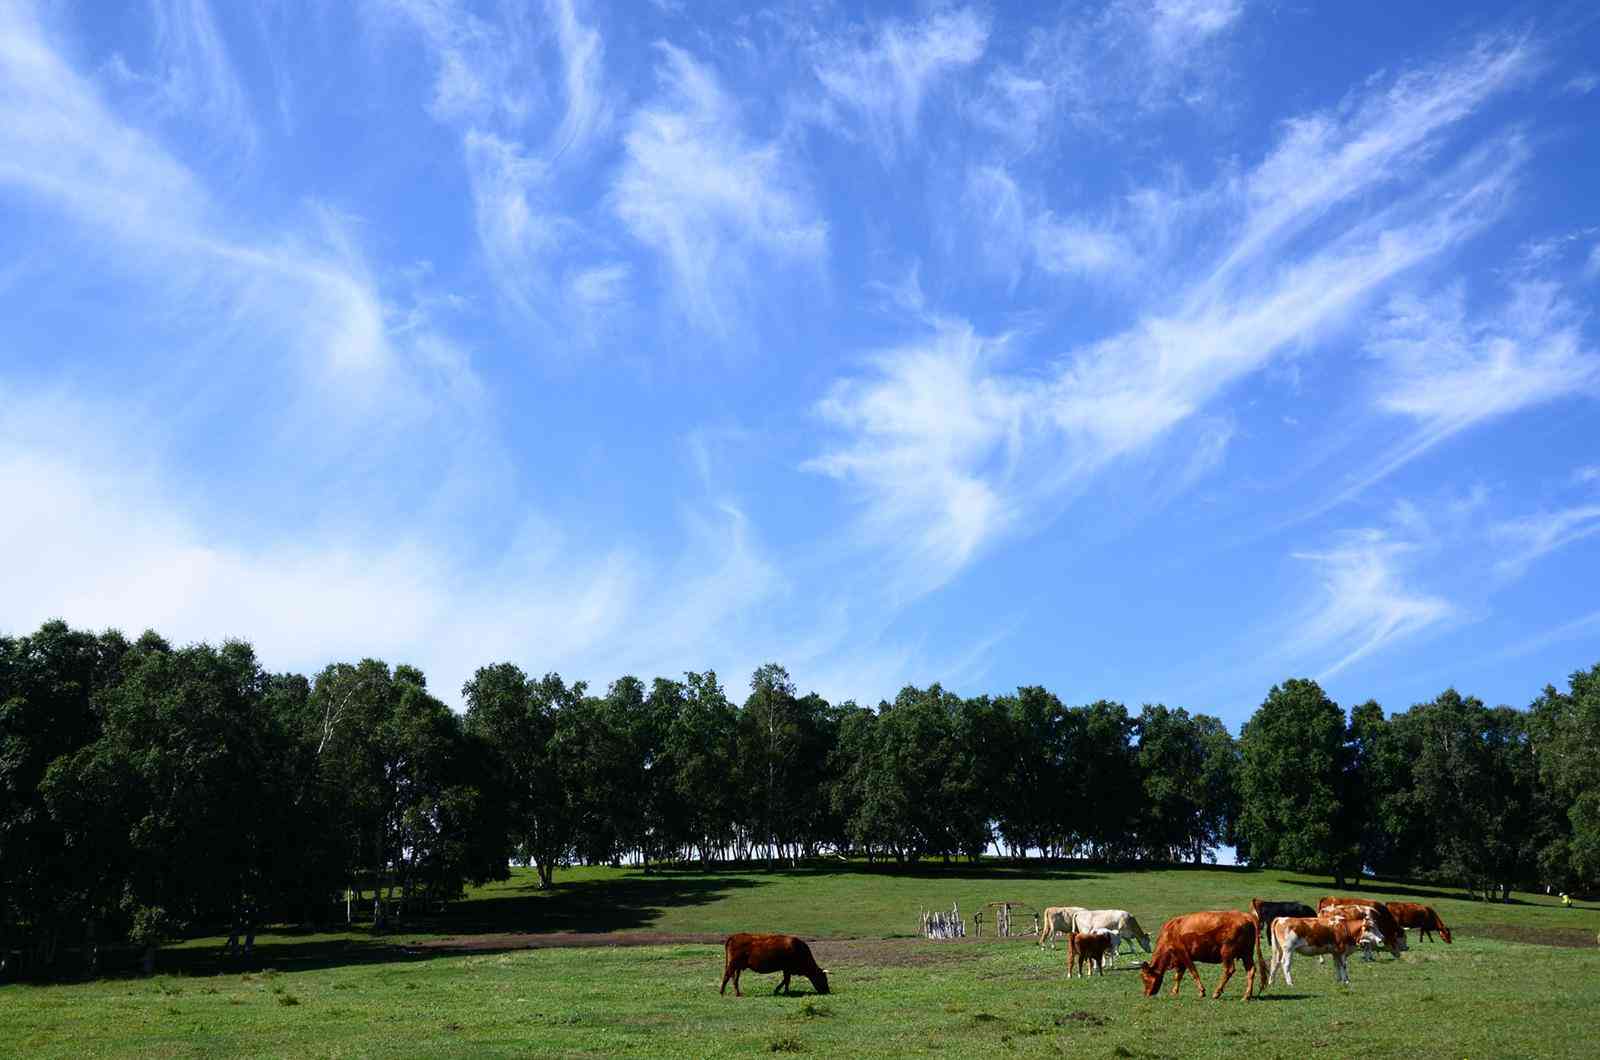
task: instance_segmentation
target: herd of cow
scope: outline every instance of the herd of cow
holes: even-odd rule
[[[1423,939],[1436,933],[1447,943],[1453,941],[1449,930],[1430,906],[1331,896],[1322,899],[1315,910],[1303,903],[1251,900],[1250,911],[1216,910],[1185,914],[1166,921],[1157,937],[1152,957],[1139,965],[1146,997],[1155,995],[1169,971],[1177,975],[1171,994],[1177,997],[1186,973],[1193,976],[1202,997],[1208,995],[1195,964],[1222,964],[1223,974],[1212,996],[1220,999],[1238,961],[1247,971],[1244,1000],[1264,991],[1278,973],[1291,986],[1290,964],[1294,954],[1334,957],[1336,981],[1349,986],[1348,954],[1359,947],[1370,960],[1376,947],[1385,947],[1397,958],[1406,949],[1405,928],[1417,929]],[[1045,909],[1038,936],[1041,947],[1061,936],[1068,940],[1068,977],[1096,972],[1103,975],[1106,961],[1114,961],[1124,942],[1152,953],[1150,936],[1127,910],[1060,906]],[[806,941],[790,935],[739,933],[724,940],[725,962],[721,993],[731,979],[738,997],[740,972],[783,973],[775,992],[787,992],[792,975],[806,977],[819,995],[829,993],[827,970],[819,968]],[[1264,983],[1257,980],[1263,933],[1270,941],[1272,956]]]

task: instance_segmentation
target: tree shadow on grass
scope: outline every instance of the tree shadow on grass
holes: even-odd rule
[[[326,930],[292,928],[259,932],[251,959],[223,957],[216,946],[191,945],[160,951],[157,970],[164,974],[198,975],[258,973],[268,969],[294,971],[379,962],[398,962],[510,952],[553,945],[640,944],[684,940],[677,936],[655,936],[648,932],[667,909],[709,904],[721,900],[728,892],[764,886],[764,881],[730,876],[683,876],[630,874],[616,879],[559,881],[548,891],[533,886],[502,888],[486,896],[455,903],[439,915],[406,917],[385,934],[358,929],[330,939]],[[105,967],[107,977],[135,973],[136,968]],[[694,938],[694,942],[720,942],[720,934]]]
[[[1347,885],[1343,888],[1336,888],[1324,877],[1281,876],[1278,882],[1289,886],[1317,891],[1321,895],[1333,895],[1350,897],[1401,896],[1405,898],[1426,898],[1431,899],[1482,902],[1479,898],[1461,889],[1446,889],[1437,884],[1372,878],[1363,879],[1359,887]],[[1514,897],[1507,901],[1483,902],[1488,906],[1529,906],[1533,904]]]

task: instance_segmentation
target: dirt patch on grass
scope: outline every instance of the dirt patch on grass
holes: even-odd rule
[[[1597,944],[1596,936],[1590,929],[1573,927],[1569,928],[1534,927],[1506,924],[1479,924],[1459,933],[1487,937],[1502,941],[1567,948],[1595,948]]]

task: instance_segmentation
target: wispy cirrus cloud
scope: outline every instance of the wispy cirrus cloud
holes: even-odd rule
[[[461,131],[463,158],[472,192],[473,213],[484,260],[503,300],[545,337],[593,341],[602,329],[592,311],[603,294],[609,320],[626,311],[631,274],[587,217],[600,206],[601,194],[594,181],[579,178],[583,165],[608,137],[615,123],[616,96],[605,80],[605,42],[598,29],[581,18],[578,0],[545,0],[538,20],[507,6],[493,21],[449,0],[386,0],[371,10],[385,33],[407,28],[418,34],[436,65],[430,112],[436,119]],[[574,287],[572,277],[610,276],[609,284]]]
[[[991,268],[1007,277],[1013,288],[1028,267],[1050,274],[1073,277],[1124,278],[1136,269],[1137,253],[1127,231],[1108,221],[1078,216],[1061,217],[1047,207],[1028,200],[1015,179],[1002,165],[991,164],[972,168],[966,179],[965,201],[984,256]]]
[[[752,296],[751,280],[759,266],[813,266],[821,262],[827,250],[828,228],[778,142],[753,139],[745,131],[737,101],[725,91],[713,70],[673,45],[660,43],[658,73],[662,94],[632,115],[624,139],[626,154],[610,192],[612,209],[635,238],[654,249],[665,261],[679,307],[686,317],[710,333],[724,337],[736,331],[743,314],[738,303]]]
[[[1490,537],[1497,544],[1512,550],[1496,563],[1496,572],[1503,576],[1513,577],[1521,574],[1532,564],[1546,555],[1584,539],[1600,533],[1600,504],[1588,503],[1552,510],[1547,510],[1498,523],[1491,528]]]
[[[1290,654],[1304,656],[1333,654],[1337,656],[1317,677],[1323,681],[1391,644],[1416,635],[1451,618],[1456,610],[1446,599],[1420,591],[1407,581],[1406,561],[1418,546],[1376,528],[1348,532],[1329,550],[1295,553],[1295,558],[1313,565],[1322,590],[1316,601],[1294,622],[1298,632],[1291,641]]]
[[[983,54],[991,31],[988,19],[969,7],[937,11],[918,20],[889,19],[867,27],[852,41],[829,40],[819,47],[814,72],[830,100],[854,114],[865,127],[866,135],[886,162],[894,160],[898,153],[916,140],[923,102],[942,77],[975,63]]]
[[[1385,411],[1410,418],[1417,429],[1340,497],[1349,496],[1463,430],[1568,395],[1595,391],[1600,384],[1600,354],[1586,344],[1582,330],[1584,315],[1554,282],[1526,280],[1514,283],[1503,305],[1469,317],[1463,288],[1459,284],[1429,300],[1405,293],[1392,298],[1368,345],[1383,369],[1374,382],[1376,404]]]
[[[1279,358],[1311,346],[1392,280],[1458,246],[1497,217],[1524,154],[1513,140],[1478,145],[1419,186],[1372,201],[1408,173],[1416,179],[1418,159],[1443,149],[1443,136],[1472,106],[1512,83],[1525,49],[1513,40],[1500,52],[1472,51],[1454,62],[1400,75],[1351,108],[1356,118],[1338,121],[1313,117],[1294,122],[1260,164],[1201,201],[1231,220],[1230,235],[1170,296],[1156,292],[1129,328],[1066,352],[1044,372],[1009,373],[965,323],[934,320],[928,338],[874,356],[871,373],[836,387],[818,411],[836,429],[835,444],[809,466],[855,483],[863,489],[867,540],[887,539],[886,525],[921,543],[914,563],[924,588],[940,586],[976,556],[985,542],[1019,522],[1018,515],[1079,487],[1114,460],[1141,450],[1210,404],[1231,385]],[[1001,219],[1024,213],[1002,181],[990,176],[1002,193]],[[915,380],[917,401],[898,401]],[[1364,209],[1347,210],[1359,195]]]
[[[1217,86],[1228,77],[1227,41],[1247,9],[1238,0],[1113,0],[1107,3],[1072,4],[1064,8],[1055,23],[1030,31],[1020,60],[999,65],[987,75],[983,88],[965,106],[977,124],[1017,151],[1028,153],[1052,143],[1065,128],[1090,129],[1109,137],[1123,136],[1129,114],[1148,114],[1179,105],[1205,112],[1218,100]]]

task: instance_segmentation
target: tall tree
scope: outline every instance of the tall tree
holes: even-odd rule
[[[99,735],[102,715],[100,696],[120,678],[121,663],[130,646],[118,633],[95,634],[70,629],[63,621],[50,621],[26,638],[0,637],[0,961],[13,949],[40,947],[53,954],[52,940],[72,924],[82,924],[98,882],[73,845],[65,824],[52,813],[39,787],[51,762],[91,744]]]
[[[1348,742],[1344,713],[1313,680],[1292,679],[1274,687],[1241,732],[1240,794],[1243,806],[1240,818],[1240,835],[1247,858],[1252,864],[1270,865],[1299,872],[1331,875],[1337,885],[1343,886],[1347,878],[1359,879],[1360,865],[1356,818],[1346,809],[1353,783],[1354,751]]]
[[[507,785],[512,835],[518,846],[535,865],[541,889],[551,885],[555,868],[570,858],[576,837],[577,820],[562,773],[556,738],[558,718],[563,711],[578,709],[586,688],[582,682],[569,686],[554,672],[534,682],[512,663],[480,668],[463,687],[469,729],[483,739],[501,761]]]
[[[241,907],[271,900],[276,890],[275,872],[289,848],[280,776],[270,767],[275,761],[270,714],[263,699],[266,679],[250,647],[242,642],[174,648],[148,634],[122,659],[123,678],[104,692],[104,724],[95,742],[52,763],[40,788],[47,801],[78,837],[76,856],[121,884],[115,894],[101,890],[91,903],[90,917],[127,917],[135,937],[151,946],[178,931],[235,920]]]
[[[785,820],[793,800],[792,775],[802,740],[800,713],[795,687],[786,669],[775,663],[766,663],[752,673],[750,692],[740,713],[739,765],[751,798],[747,829],[753,841],[767,844],[770,857],[778,857],[780,842],[790,836]]]
[[[1531,707],[1538,765],[1547,788],[1566,805],[1567,835],[1550,837],[1543,859],[1552,870],[1566,874],[1571,881],[1600,886],[1600,663],[1590,669],[1571,673],[1566,692],[1549,685]]]

